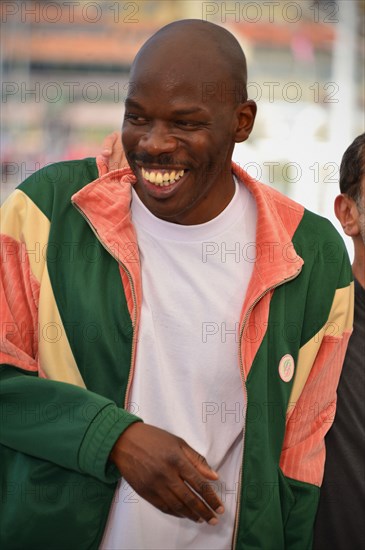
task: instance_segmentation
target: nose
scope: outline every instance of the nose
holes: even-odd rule
[[[150,155],[157,156],[161,154],[167,153],[171,153],[175,151],[177,147],[177,139],[171,135],[169,128],[164,124],[160,122],[156,122],[151,125],[149,129],[140,140],[140,145],[143,150]]]

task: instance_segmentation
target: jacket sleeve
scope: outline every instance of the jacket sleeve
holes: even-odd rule
[[[35,205],[30,205],[30,200],[21,190],[16,190],[2,206],[1,249],[1,316],[0,369],[1,423],[0,440],[1,444],[12,449],[78,472],[91,475],[105,482],[113,482],[120,477],[116,468],[108,462],[110,452],[119,435],[132,423],[140,419],[118,407],[114,402],[79,385],[46,378],[39,366],[39,348],[40,332],[38,317],[40,285],[45,269],[45,255],[37,238],[37,230],[41,231],[40,224],[45,223],[44,216],[37,217]]]
[[[344,249],[338,272],[338,281],[327,322],[300,349],[296,367],[297,371],[291,394],[289,407],[287,412],[286,429],[280,464],[287,490],[291,495],[293,503],[289,513],[285,527],[286,548],[302,550],[311,548],[313,527],[323,475],[325,459],[325,436],[334,421],[336,405],[336,392],[349,338],[352,332],[353,314],[353,286],[351,270],[346,251]]]

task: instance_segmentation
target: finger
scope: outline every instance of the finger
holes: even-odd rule
[[[209,479],[216,480],[219,478],[218,473],[211,468],[204,457],[198,453],[185,442],[183,443],[182,448],[184,453],[189,460],[192,465],[205,477]]]
[[[109,163],[110,169],[120,169],[126,167],[128,167],[128,163],[125,156],[122,144],[121,137],[121,132],[116,132],[117,136],[115,141],[113,145],[112,153],[109,158]]]
[[[148,494],[148,502],[164,513],[175,517],[186,518],[198,523],[202,523],[204,521],[198,512],[190,508],[185,504],[189,496],[189,490],[178,477],[177,484],[181,484],[182,487],[185,487],[182,498],[178,496],[179,491],[175,488],[175,492],[168,487],[164,486],[165,487],[160,486],[159,492],[153,491]]]
[[[119,132],[115,131],[110,134],[104,138],[103,145],[102,155],[107,156],[107,157],[111,155],[114,147],[115,143],[119,137]]]
[[[203,520],[211,525],[216,525],[219,521],[215,510],[207,504],[206,499],[197,491],[195,491],[189,483],[185,482],[186,487],[190,490],[187,496],[185,493],[185,502],[188,507],[198,513]],[[219,513],[223,513],[224,509],[221,503],[218,507]]]
[[[194,495],[189,488],[180,480],[177,482],[180,486],[179,488],[175,487],[164,494],[164,503],[168,514],[178,517],[183,517],[195,522],[200,523],[204,522],[204,518],[197,508],[197,503],[194,502],[191,506],[191,495]]]
[[[214,511],[191,486],[178,476],[178,472],[181,468],[177,467],[177,471],[171,473],[170,477],[166,475],[161,476],[160,482],[154,486],[150,485],[148,491],[143,496],[152,504],[158,508],[163,512],[178,517],[185,517],[195,522],[200,522],[204,521],[212,525],[218,524],[218,520]],[[193,472],[193,467],[187,463],[189,469]],[[200,478],[205,485],[207,480]],[[215,491],[210,487],[210,492]]]
[[[224,506],[215,491],[212,482],[217,480],[217,474],[207,466],[216,476],[214,480],[207,481],[207,478],[200,475],[198,470],[190,462],[185,462],[180,469],[180,474],[183,480],[188,483],[197,494],[218,514],[224,513]]]
[[[199,510],[204,512],[203,518],[209,522],[212,518],[216,517],[216,514],[220,515],[224,513],[224,506],[221,500],[216,493],[216,488],[213,484],[195,473],[188,478],[186,475],[184,478],[185,483],[190,488],[192,493],[197,496],[200,502],[204,504],[204,508],[199,504]],[[209,513],[207,514],[206,509]]]
[[[202,478],[201,475],[213,481],[218,479],[218,474],[210,467],[205,458],[193,449],[184,441],[182,441],[182,448],[185,455],[194,469],[190,472],[190,477],[186,477],[189,475],[188,471],[182,477],[200,496],[217,514],[222,514],[224,511],[224,507],[221,501],[216,494],[211,484],[207,483],[206,479]]]
[[[184,517],[198,523],[206,522],[212,525],[216,525],[219,522],[214,513],[191,488],[188,484],[185,484],[182,480],[178,480],[175,484],[164,490],[160,507],[160,510],[168,514],[178,517]]]

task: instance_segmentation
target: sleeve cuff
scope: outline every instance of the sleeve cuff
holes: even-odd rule
[[[118,407],[114,404],[110,403],[100,410],[91,423],[85,435],[80,447],[78,460],[80,470],[97,478],[106,483],[113,483],[120,478],[120,473],[115,465],[108,461],[111,450],[119,436],[133,423],[142,420],[139,418]]]

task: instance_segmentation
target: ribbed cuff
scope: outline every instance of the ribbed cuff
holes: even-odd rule
[[[142,420],[111,403],[100,410],[91,423],[80,446],[78,459],[80,470],[97,478],[104,482],[111,483],[116,481],[120,478],[120,474],[116,466],[108,462],[109,456],[113,446],[120,435],[133,423]]]

